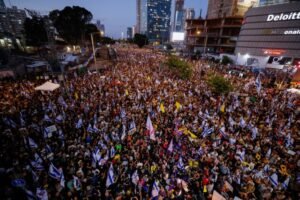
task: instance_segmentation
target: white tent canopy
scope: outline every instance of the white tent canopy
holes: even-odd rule
[[[58,84],[53,83],[49,81],[48,81],[43,84],[35,88],[35,90],[48,91],[53,91],[61,86]]]
[[[291,88],[286,90],[289,92],[294,93],[300,95],[300,90],[295,88]]]

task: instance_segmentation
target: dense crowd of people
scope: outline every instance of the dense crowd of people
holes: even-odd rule
[[[283,80],[280,85],[272,84],[273,77],[259,74],[260,80],[248,70],[242,77],[230,74],[225,66],[199,61],[191,63],[194,69],[193,77],[187,81],[179,79],[163,65],[167,56],[146,50],[119,48],[117,62],[113,69],[100,73],[90,73],[80,76],[69,77],[61,83],[61,87],[53,92],[41,92],[33,90],[41,81],[1,82],[1,108],[0,194],[6,199],[172,199],[299,199],[300,172],[299,147],[299,96],[286,91],[288,83]],[[226,77],[233,84],[233,91],[225,95],[218,95],[212,92],[206,81],[208,76],[213,73]]]

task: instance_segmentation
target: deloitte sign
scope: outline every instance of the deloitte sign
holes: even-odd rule
[[[277,14],[273,15],[275,14],[269,14],[267,18],[267,21],[280,21],[295,20],[300,20],[300,12],[291,12],[289,13],[283,13],[276,15]]]

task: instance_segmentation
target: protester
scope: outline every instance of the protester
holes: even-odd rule
[[[165,66],[166,56],[149,50],[118,47],[118,61],[114,69],[101,73],[91,73],[81,76],[70,77],[62,83],[60,88],[52,92],[38,92],[33,89],[40,81],[1,82],[1,131],[2,135],[0,160],[1,188],[2,197],[14,199],[100,199],[211,199],[213,195],[219,194],[228,199],[299,199],[299,179],[300,175],[299,146],[299,115],[296,111],[299,104],[299,96],[286,92],[287,86],[283,80],[280,90],[275,84],[269,84],[274,76],[268,73],[256,75],[246,70],[244,76],[229,75],[227,67],[205,61],[193,62],[194,72],[191,80],[181,80]],[[210,73],[216,73],[228,78],[235,88],[230,94],[219,96],[212,92],[205,81]]]

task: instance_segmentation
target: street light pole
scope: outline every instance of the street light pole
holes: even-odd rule
[[[93,54],[94,62],[96,65],[96,58],[94,45],[93,34],[92,32],[91,35],[91,39]]]

